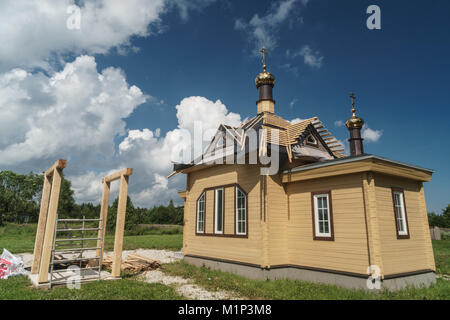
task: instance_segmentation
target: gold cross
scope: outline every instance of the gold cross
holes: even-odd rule
[[[260,52],[262,53],[263,58],[262,63],[263,61],[263,69],[265,73],[266,71],[266,54],[268,53],[264,47],[263,47]]]
[[[354,117],[355,115],[355,111],[356,113],[355,106],[355,101],[356,97],[353,92],[351,94],[350,92],[350,97],[352,100],[352,111]]]

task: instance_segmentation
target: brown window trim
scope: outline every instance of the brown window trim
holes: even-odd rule
[[[410,231],[409,227],[407,211],[406,206],[406,202],[404,190],[405,189],[394,187],[391,188],[392,199],[393,209],[395,224],[397,239],[401,240],[402,239],[410,239]],[[407,233],[406,235],[400,235],[398,229],[398,224],[395,207],[395,203],[394,192],[400,192],[402,195],[403,199],[403,203],[405,214],[406,229]]]
[[[197,235],[204,234],[206,230],[206,195],[206,191],[203,191],[197,199],[196,202],[196,219],[195,228],[195,232]],[[198,232],[198,203],[203,194],[204,194],[205,198],[204,209],[204,219],[203,232]]]
[[[248,238],[249,231],[248,214],[249,216],[248,203],[248,193],[239,184],[235,183],[233,184],[229,184],[217,186],[212,187],[204,188],[200,194],[199,199],[202,194],[205,193],[205,233],[197,233],[197,223],[195,226],[195,236],[212,237],[237,238]],[[236,235],[236,203],[234,203],[234,211],[233,209],[234,215],[234,234],[226,234],[225,231],[225,189],[230,187],[239,188],[246,194],[246,203],[247,207],[246,214],[247,221],[246,230],[246,235]],[[224,188],[223,215],[223,234],[216,234],[215,231],[215,198],[213,198],[214,202],[213,203],[213,233],[206,233],[206,207],[207,191],[213,191],[215,196],[215,190],[215,189]],[[236,202],[236,193],[234,188],[234,202]],[[196,214],[197,217],[197,211]]]
[[[335,240],[334,235],[334,227],[333,218],[332,201],[331,190],[329,190],[325,191],[311,192],[311,200],[312,218],[312,222],[313,240],[324,241],[333,241]],[[321,194],[328,194],[329,209],[330,231],[331,236],[327,237],[321,236],[316,236],[315,223],[315,213],[314,196]]]

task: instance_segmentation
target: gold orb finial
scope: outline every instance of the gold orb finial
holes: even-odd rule
[[[268,53],[264,46],[260,51],[262,54],[263,72],[258,75],[255,80],[255,83],[257,87],[258,87],[263,84],[267,84],[274,85],[275,81],[275,77],[269,72],[267,72],[266,57]]]
[[[348,129],[357,128],[361,129],[362,128],[364,124],[364,120],[361,118],[356,116],[355,101],[356,97],[354,93],[353,92],[349,94],[352,101],[352,108],[351,113],[352,111],[352,117],[346,121],[346,125]]]

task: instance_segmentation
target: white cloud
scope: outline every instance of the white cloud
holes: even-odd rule
[[[373,130],[366,125],[365,124],[362,130],[362,137],[365,141],[366,142],[378,142],[381,137],[383,133],[383,131],[381,130]]]
[[[281,0],[272,4],[269,10],[265,15],[261,17],[257,14],[252,17],[249,22],[245,22],[242,18],[235,21],[235,29],[244,31],[248,35],[250,42],[255,45],[255,53],[256,55],[263,46],[269,49],[273,49],[277,46],[278,38],[277,32],[282,24],[288,20],[290,16],[294,13],[295,4],[299,2],[298,0]],[[308,1],[303,0],[299,1],[305,6],[308,2]]]
[[[173,161],[179,161],[175,150],[179,150],[180,144],[185,147],[187,143],[191,143],[194,136],[194,126],[201,123],[204,141],[204,146],[208,143],[221,123],[234,126],[240,125],[241,121],[240,115],[230,112],[220,100],[214,102],[202,97],[193,96],[184,99],[176,107],[177,111],[178,127],[166,133],[165,137],[159,137],[155,134],[158,130],[152,131],[148,129],[136,130],[130,130],[128,134],[119,145],[119,153],[118,157],[121,162],[133,167],[139,173],[139,177],[133,177],[135,183],[141,191],[133,194],[134,202],[148,206],[157,203],[166,203],[171,199],[177,200],[177,190],[185,189],[184,178],[177,176],[167,181],[166,177],[171,173]],[[190,154],[189,161],[194,156],[199,156]]]
[[[296,118],[289,121],[292,125],[293,124],[300,123],[301,122],[305,120],[306,119]]]
[[[131,45],[131,37],[145,37],[159,33],[166,29],[162,23],[162,16],[172,8],[178,8],[183,19],[187,19],[189,10],[198,10],[215,1],[213,0],[91,0],[76,1],[81,9],[81,20],[80,29],[68,29],[66,23],[71,16],[67,11],[68,6],[75,4],[75,0],[41,0],[37,1],[23,0],[1,0],[0,5],[0,37],[2,44],[0,48],[0,71],[6,71],[13,67],[30,68],[37,67],[47,69],[60,65],[65,54],[87,54],[91,55],[108,53],[112,48],[116,48],[119,54],[126,54],[130,51],[135,52],[140,49]]]
[[[293,99],[290,103],[289,105],[291,109],[293,108],[295,104],[298,100],[299,99]]]
[[[293,52],[292,52],[288,49],[286,52],[286,56],[289,58],[294,58],[299,56],[303,57],[304,61],[305,64],[310,66],[311,67],[316,68],[320,68],[322,67],[324,58],[319,51],[313,51],[310,47],[309,45],[304,45],[300,50]]]
[[[88,56],[80,56],[71,63],[67,63],[62,71],[54,73],[50,78],[40,73],[32,74],[19,69],[0,75],[0,109],[2,116],[0,120],[0,165],[11,165],[20,161],[24,162],[44,158],[52,158],[75,153],[80,157],[89,158],[100,156],[111,156],[115,149],[114,137],[125,133],[125,120],[136,107],[146,101],[146,97],[138,87],[128,85],[122,70],[115,68],[107,68],[98,73],[95,58]]]
[[[338,120],[334,122],[335,127],[342,127],[344,126],[344,122],[342,120]]]

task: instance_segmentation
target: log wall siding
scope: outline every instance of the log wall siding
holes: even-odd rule
[[[429,232],[427,226],[424,222],[426,214],[424,199],[421,194],[421,186],[418,182],[380,174],[374,174],[377,209],[377,213],[379,225],[381,251],[384,270],[384,274],[392,274],[429,269],[435,270],[434,259],[430,259],[432,252]],[[392,187],[404,189],[404,199],[406,210],[407,211],[409,239],[397,239],[396,227],[392,196]]]
[[[185,209],[185,224],[183,242],[184,253],[187,254],[254,264],[266,267],[281,265],[293,265],[365,274],[369,265],[379,265],[383,275],[389,275],[428,269],[435,270],[434,259],[428,227],[425,201],[422,183],[410,179],[370,172],[360,172],[299,181],[282,184],[282,176],[260,176],[260,167],[248,165],[224,165],[188,173]],[[333,211],[334,241],[314,241],[313,232],[311,192],[330,191]],[[224,236],[196,235],[196,200],[206,188],[205,234],[214,234],[214,190],[209,188],[224,186]],[[397,239],[391,187],[403,188],[408,219],[410,239]],[[248,205],[247,238],[232,237],[235,233],[235,184],[239,185],[248,195]]]
[[[297,182],[287,185],[287,191],[289,198],[289,221],[287,231],[288,257],[291,264],[365,274],[369,263],[367,244],[366,227],[364,213],[362,181],[362,174],[352,174],[336,177],[324,178]],[[319,241],[313,239],[312,213],[311,192],[325,191],[330,189],[332,197],[334,232],[334,241]]]
[[[183,249],[185,254],[204,256],[214,258],[232,260],[262,265],[262,227],[260,219],[260,205],[261,201],[260,186],[260,169],[256,166],[224,165],[189,173],[185,210],[185,230],[183,240]],[[224,216],[224,232],[223,236],[196,235],[196,201],[205,188],[226,186],[224,196],[225,205]],[[247,224],[248,232],[248,237],[227,237],[235,234],[235,187],[226,185],[238,184],[248,195],[248,220]],[[210,234],[214,233],[214,221],[213,217],[214,207],[214,190],[206,190],[206,218],[205,233]]]
[[[288,239],[287,235],[288,225],[288,202],[287,195],[281,181],[281,177],[277,175],[267,177],[267,201],[268,209],[267,207],[268,241],[268,265],[290,264],[288,256]]]

